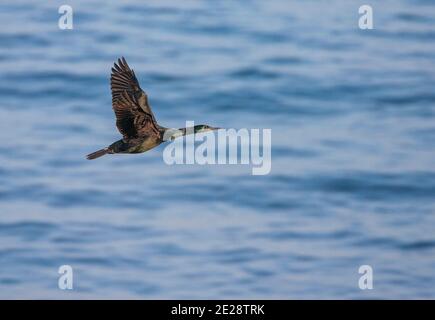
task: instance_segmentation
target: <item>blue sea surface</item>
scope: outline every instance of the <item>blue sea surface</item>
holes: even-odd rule
[[[73,10],[73,30],[60,30],[58,9],[65,1],[3,1],[0,6],[0,299],[55,299],[126,298],[229,299],[350,299],[435,298],[435,3],[431,1],[391,0],[373,1],[374,30],[358,29],[360,1],[259,1],[136,1],[68,0]],[[148,95],[156,117],[163,126],[181,128],[187,120],[228,128],[268,128],[272,130],[272,169],[269,175],[253,176],[249,165],[166,165],[162,157],[165,144],[144,154],[108,156],[90,162],[84,156],[119,139],[111,104],[109,80],[111,65],[119,56],[125,56]],[[74,272],[74,290],[58,289],[59,266],[70,265]],[[359,289],[359,266],[370,265],[373,270],[373,290]]]

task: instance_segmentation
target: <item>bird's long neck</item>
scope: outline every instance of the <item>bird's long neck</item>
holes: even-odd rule
[[[184,136],[188,134],[193,133],[193,129],[191,128],[178,128],[180,129],[174,128],[169,128],[165,130],[163,134],[163,141],[167,141],[176,139],[176,138]]]
[[[182,132],[181,136],[184,136],[196,133],[197,132],[197,128],[190,126],[192,127],[185,127],[177,129],[178,130]]]
[[[169,128],[164,131],[163,138],[164,141],[173,140],[179,137],[180,137],[196,133],[205,125],[195,125],[197,126],[193,126],[181,128]]]

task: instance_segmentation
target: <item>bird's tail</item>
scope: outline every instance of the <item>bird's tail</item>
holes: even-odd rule
[[[87,159],[90,160],[92,160],[100,157],[108,153],[109,153],[109,149],[107,148],[103,148],[105,149],[101,149],[88,155],[87,154]]]

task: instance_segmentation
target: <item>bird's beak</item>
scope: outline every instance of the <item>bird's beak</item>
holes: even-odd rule
[[[210,127],[210,130],[218,130],[223,128],[217,127]]]

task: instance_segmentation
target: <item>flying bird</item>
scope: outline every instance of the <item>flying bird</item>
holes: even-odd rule
[[[164,127],[158,124],[150,107],[147,94],[141,88],[133,70],[129,66],[123,56],[115,63],[112,69],[111,78],[112,107],[115,113],[116,119],[116,125],[123,138],[104,148],[87,155],[87,159],[92,160],[107,154],[128,153],[143,153],[159,145],[165,141],[172,140],[178,137],[186,135],[220,129],[206,125],[196,125],[192,127],[176,129]]]

